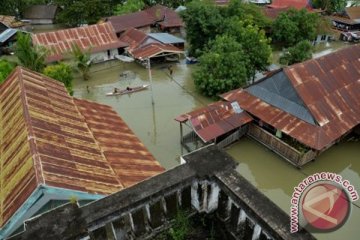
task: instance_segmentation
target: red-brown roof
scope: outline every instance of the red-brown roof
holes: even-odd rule
[[[141,31],[134,28],[130,28],[121,35],[120,40],[125,42],[130,46],[126,49],[132,56],[138,59],[144,59],[153,57],[159,54],[165,53],[175,54],[179,53],[183,53],[184,51],[170,44],[164,44],[152,38],[148,43],[146,39],[150,38],[148,35]]]
[[[114,28],[116,33],[120,33],[130,28],[139,28],[149,26],[155,23],[155,19],[146,12],[144,11],[140,11],[132,13],[131,13],[119,16],[115,16],[109,17],[106,19],[112,24]]]
[[[347,7],[345,8],[345,12],[348,17],[353,20],[360,19],[360,6],[355,6],[351,7]]]
[[[312,8],[308,0],[272,0],[272,3],[266,7],[270,8],[275,8],[279,9],[288,8],[294,8],[299,10],[305,8],[309,10],[313,9]]]
[[[131,50],[132,50],[138,47],[148,36],[147,34],[141,31],[134,28],[130,28],[124,32],[120,37],[119,40],[128,44],[128,48]]]
[[[197,134],[205,143],[210,141],[243,125],[253,120],[246,112],[236,113],[232,107],[230,102],[219,101],[208,105],[205,107],[196,110],[189,113],[178,116],[175,120],[181,122],[190,121],[193,129]]]
[[[131,53],[135,58],[139,59],[143,59],[155,57],[156,55],[163,54],[180,54],[185,52],[174,46],[169,44],[156,43],[152,43],[136,49],[131,52]]]
[[[12,16],[0,15],[0,23],[2,23],[6,26],[10,28],[17,28],[25,25],[24,24],[24,23],[20,21],[17,21],[14,16]]]
[[[310,60],[297,64],[288,67],[283,70],[286,75],[299,96],[302,100],[316,122],[315,125],[305,122],[298,118],[284,111],[269,104],[241,89],[232,91],[221,96],[226,100],[231,101],[237,100],[242,108],[248,112],[258,117],[267,123],[289,135],[308,146],[317,150],[321,150],[327,147],[360,123],[360,57],[360,46],[356,45],[319,58]]]
[[[38,33],[32,35],[32,40],[34,45],[44,46],[46,48],[50,51],[50,56],[49,54],[48,61],[60,60],[68,56],[72,50],[73,44],[77,45],[83,50],[89,49],[93,53],[99,52],[111,49],[115,49],[127,46],[127,44],[121,41],[119,41],[117,37],[111,24],[107,22],[108,23],[104,23],[82,27],[60,30],[52,32]]]
[[[175,27],[180,27],[184,25],[182,20],[180,16],[173,10],[165,6],[160,5],[156,5],[154,6],[144,10],[147,13],[156,21],[157,21],[160,26],[164,28]]]
[[[111,108],[107,106],[73,98],[69,96],[63,84],[38,73],[23,68],[17,67],[4,83],[0,85],[0,150],[1,181],[0,196],[2,204],[0,210],[0,226],[4,225],[8,220],[27,199],[37,186],[43,185],[95,194],[109,194],[130,186],[151,176],[158,174],[164,170],[124,122]]]
[[[290,7],[280,8],[271,8],[265,7],[263,8],[262,9],[262,10],[265,16],[269,18],[274,20],[275,19],[283,12],[289,11]]]

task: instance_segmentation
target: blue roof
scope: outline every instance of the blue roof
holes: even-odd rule
[[[17,31],[19,30],[10,28],[8,29],[7,29],[3,32],[0,34],[0,43],[4,43],[5,42],[10,38],[17,33]]]
[[[147,35],[165,44],[170,44],[183,43],[186,42],[182,39],[173,35],[166,33],[150,33]]]
[[[272,105],[304,121],[313,125],[316,125],[315,121],[313,117],[302,100],[297,93],[295,89],[290,82],[290,81],[284,72],[281,71],[264,80],[245,89],[249,93]]]

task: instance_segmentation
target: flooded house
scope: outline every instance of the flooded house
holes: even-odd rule
[[[121,16],[112,16],[105,19],[106,22],[111,22],[118,36],[125,32],[127,29],[134,28],[147,33],[151,32],[154,27],[161,31],[168,32],[181,32],[183,27],[183,23],[181,18],[178,13],[171,9],[165,6],[159,5],[154,6],[144,10],[132,13],[120,15]]]
[[[290,66],[273,72],[261,80],[245,88],[237,89],[221,95],[222,100],[231,103],[236,102],[241,110],[237,110],[241,114],[247,113],[253,120],[247,124],[246,135],[253,138],[299,168],[314,159],[320,154],[343,139],[358,128],[360,123],[360,87],[359,83],[360,73],[360,46],[352,46],[327,55]],[[190,125],[194,132],[210,124],[201,122],[200,128],[196,122]],[[219,124],[221,131],[225,132],[226,128]],[[209,134],[217,129],[208,128]],[[242,122],[235,122],[242,125]],[[228,123],[232,122],[224,120]]]
[[[0,194],[1,203],[0,210],[0,240],[18,231],[22,231],[23,221],[35,215],[42,213],[71,200],[84,204],[122,190],[164,171],[164,169],[111,107],[96,103],[71,97],[62,83],[40,74],[18,66],[0,86],[0,166],[1,172],[0,179],[1,183]]]
[[[351,31],[359,31],[360,29],[360,21],[359,23],[360,17],[360,6],[355,6],[353,7],[346,7],[344,10],[343,14],[339,14],[332,16],[331,15],[332,25],[333,27],[341,31],[346,31],[344,32]]]
[[[147,59],[157,60],[161,61],[174,60],[172,59],[179,60],[179,55],[184,53],[183,45],[185,41],[167,33],[151,33],[147,34],[142,31],[132,28],[125,31],[121,36],[119,40],[128,44],[126,51],[129,55],[141,62],[143,62]]]
[[[32,41],[34,45],[45,47],[49,52],[49,56],[47,58],[47,62],[53,62],[70,59],[72,58],[72,54],[73,46],[76,45],[83,51],[89,51],[91,54],[91,62],[97,63],[115,59],[117,55],[122,54],[127,43],[119,40],[116,35],[113,26],[108,22],[98,24],[74,28],[34,34],[32,36]]]

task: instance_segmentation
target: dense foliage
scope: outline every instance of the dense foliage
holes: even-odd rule
[[[272,28],[273,32],[272,39],[282,43],[286,46],[292,46],[301,41],[306,40],[312,41],[316,38],[319,21],[319,16],[313,13],[308,13],[306,9],[299,10],[291,9],[287,11],[280,14],[278,18],[274,22]]]
[[[314,7],[315,8],[319,8],[324,10],[328,13],[330,14],[336,12],[340,12],[344,10],[348,1],[346,0],[312,0],[311,2]],[[356,2],[355,0],[354,2]]]
[[[43,73],[51,78],[55,79],[63,83],[67,89],[70,95],[74,94],[73,93],[72,86],[73,77],[72,68],[68,65],[64,63],[58,63],[60,64],[50,65],[45,68]]]
[[[280,63],[286,65],[290,65],[296,63],[302,62],[304,61],[312,58],[312,46],[310,42],[306,40],[303,40],[298,43],[294,46],[289,48],[280,59]]]
[[[195,1],[188,5],[182,16],[185,22],[187,34],[187,40],[190,46],[189,54],[200,58],[199,68],[194,74],[195,85],[204,95],[212,97],[224,92],[246,85],[250,79],[254,78],[256,71],[265,70],[269,62],[269,58],[271,54],[270,41],[265,35],[264,28],[269,26],[269,23],[260,12],[257,6],[250,4],[243,3],[239,0],[232,0],[229,7],[218,7],[211,2],[205,2]]]
[[[17,40],[16,44],[15,53],[21,65],[34,71],[41,72],[42,72],[45,66],[45,61],[47,53],[46,49],[43,48],[38,46],[32,46],[32,42],[30,34],[26,34],[19,32],[17,36]]]
[[[219,34],[223,33],[223,26],[224,18],[220,12],[220,9],[213,4],[208,2],[193,1],[188,5],[186,10],[180,13],[185,23],[186,27],[186,35],[187,41],[190,46],[189,51],[190,55],[195,56],[200,56],[209,41],[213,40]]]
[[[0,59],[0,84],[4,81],[16,66],[16,64],[8,61],[4,59]]]
[[[245,84],[248,77],[247,66],[250,64],[249,60],[245,54],[242,45],[237,41],[235,37],[226,35],[219,35],[216,39],[209,44],[210,48],[200,58],[199,68],[195,72],[193,77],[196,85],[200,92],[207,96],[213,97],[230,90],[240,87]]]
[[[118,4],[115,8],[114,10],[114,14],[116,15],[120,15],[128,13],[135,12],[141,10],[145,7],[145,4],[143,0],[127,0],[126,2]]]

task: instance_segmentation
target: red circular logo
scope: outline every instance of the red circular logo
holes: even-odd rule
[[[309,187],[309,190],[305,194],[302,199],[302,212],[304,217],[308,224],[313,227],[319,230],[326,231],[331,231],[335,230],[343,225],[347,219],[350,212],[350,204],[349,199],[347,195],[342,188],[336,186],[328,183],[321,183]]]

